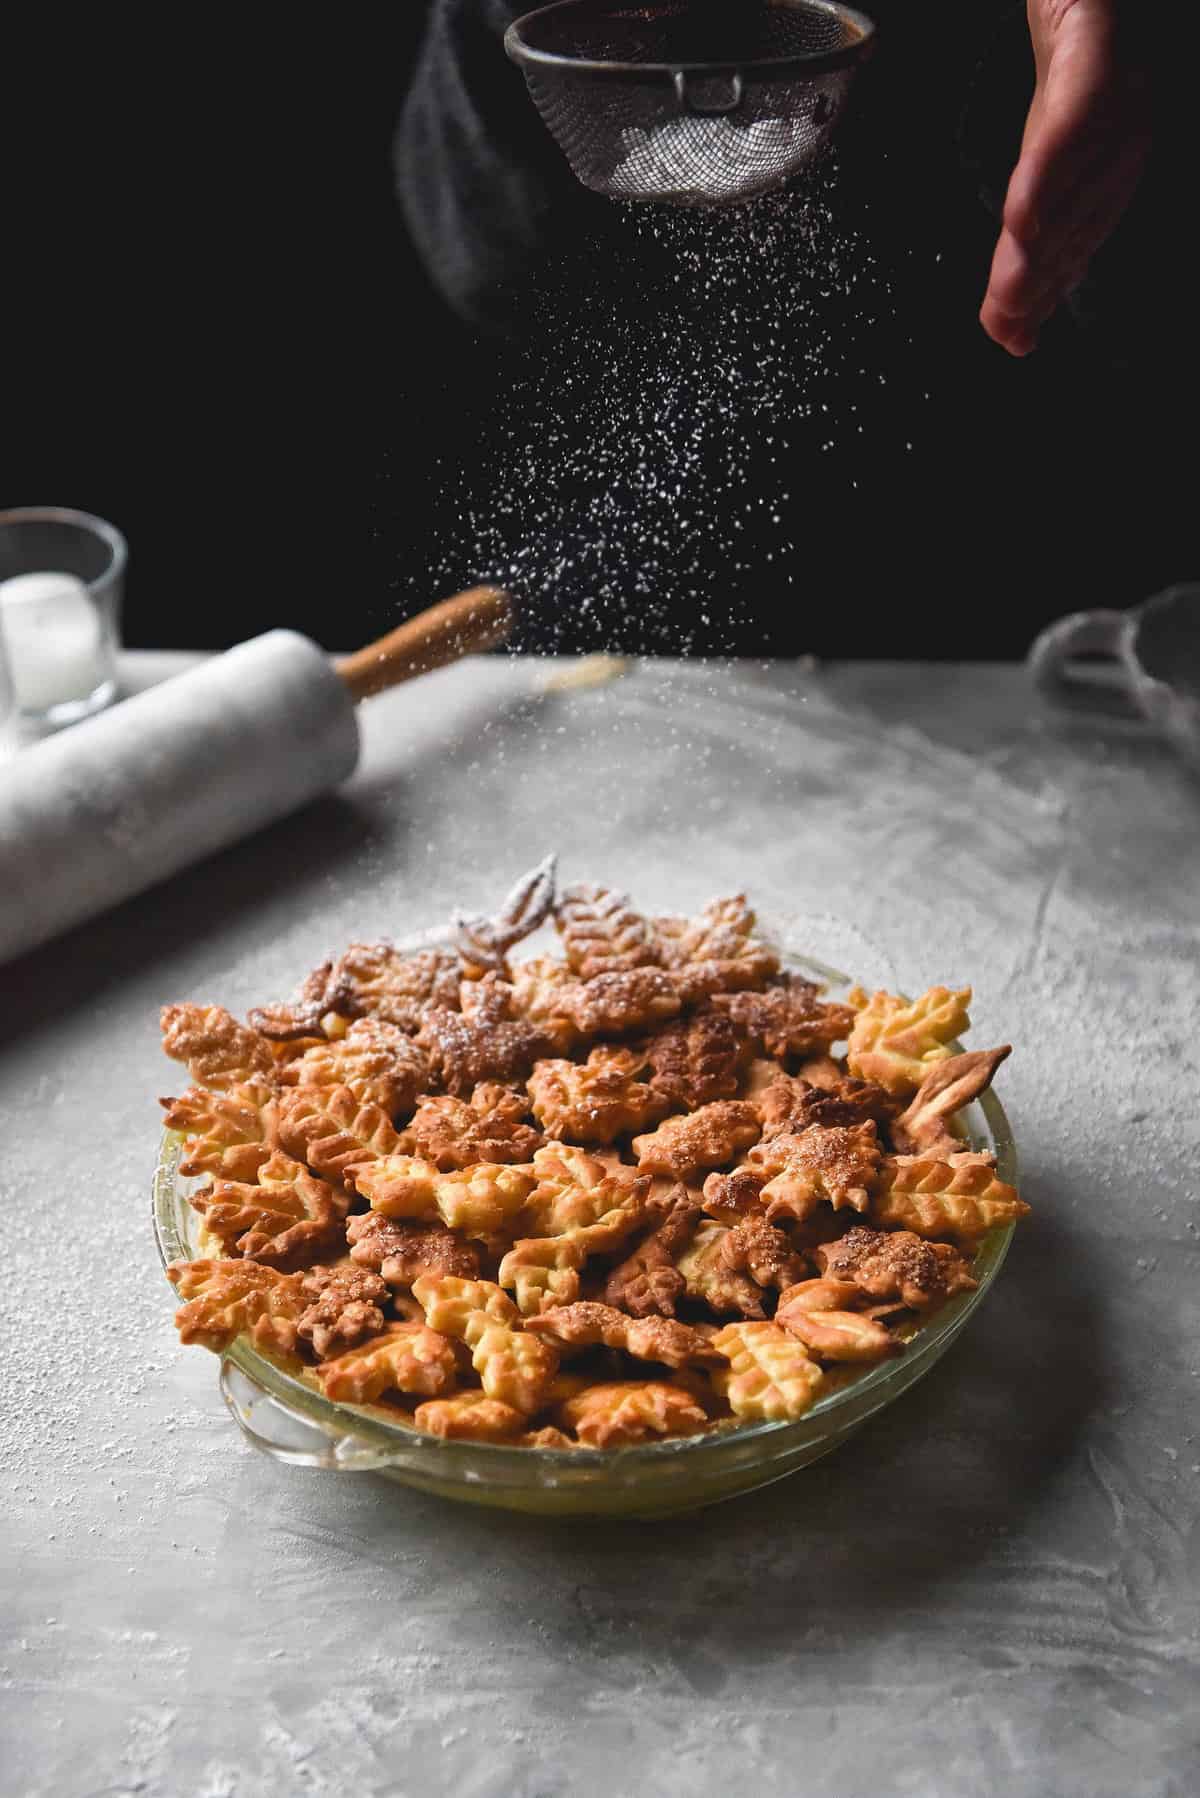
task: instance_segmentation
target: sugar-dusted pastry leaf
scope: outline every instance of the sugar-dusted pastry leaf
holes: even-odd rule
[[[381,1019],[409,1032],[418,1029],[425,1010],[432,1007],[456,1009],[463,970],[461,958],[452,948],[438,947],[404,953],[385,940],[371,944],[353,944],[334,962],[334,983],[347,986],[352,994],[355,1013]]]
[[[248,1331],[259,1348],[284,1356],[294,1353],[297,1345],[297,1322],[309,1303],[299,1274],[283,1274],[269,1266],[238,1259],[203,1259],[191,1262],[175,1262],[166,1271],[185,1303],[176,1313],[175,1321],[182,1343],[197,1343],[221,1354],[243,1333]]]
[[[385,1109],[374,1103],[364,1104],[350,1086],[298,1086],[280,1091],[275,1132],[282,1147],[295,1158],[304,1161],[314,1173],[330,1181],[346,1182],[352,1167],[396,1153],[402,1143]]]
[[[700,1219],[700,1200],[696,1193],[679,1183],[658,1226],[608,1275],[603,1294],[604,1302],[635,1317],[655,1315],[674,1316],[677,1301],[685,1292],[685,1279],[676,1266],[676,1259],[694,1234]]]
[[[540,1409],[557,1368],[557,1354],[538,1338],[522,1331],[519,1311],[501,1287],[487,1280],[472,1281],[427,1275],[414,1282],[413,1295],[423,1307],[430,1327],[464,1342],[471,1351],[473,1368],[479,1374],[484,1392],[527,1415]]]
[[[763,990],[715,995],[711,1003],[729,1016],[736,1030],[754,1050],[775,1058],[820,1053],[849,1035],[856,1014],[847,1006],[821,1000],[818,985],[788,973]]]
[[[389,1295],[387,1286],[377,1275],[345,1259],[336,1263],[311,1267],[301,1275],[301,1288],[309,1302],[298,1320],[298,1335],[309,1343],[318,1359],[328,1359],[383,1331],[386,1319],[380,1305],[386,1303]]]
[[[258,1033],[237,1021],[224,1007],[182,1003],[163,1007],[161,1013],[162,1042],[165,1053],[172,1059],[186,1063],[193,1080],[201,1086],[217,1090],[273,1083],[276,1065],[270,1044]]]
[[[575,993],[580,983],[568,964],[550,957],[535,957],[513,964],[510,975],[511,989],[510,1007],[513,1016],[523,1020],[538,1031],[550,1046],[548,1053],[560,1055],[568,1053],[575,1045],[580,1033],[566,995]]]
[[[704,1302],[719,1315],[739,1314],[751,1318],[764,1317],[763,1290],[747,1274],[730,1267],[724,1253],[730,1227],[714,1222],[703,1222],[690,1243],[677,1257],[677,1267],[684,1280],[686,1293],[690,1298]]]
[[[453,915],[456,945],[465,963],[478,970],[505,970],[507,954],[518,942],[538,928],[550,915],[554,907],[556,856],[551,853],[516,883],[496,913],[489,916],[470,916],[457,910]]]
[[[827,1281],[852,1284],[863,1296],[875,1301],[893,1301],[907,1309],[925,1310],[960,1291],[973,1289],[977,1283],[960,1251],[948,1243],[931,1242],[908,1230],[877,1230],[857,1226],[837,1240],[817,1247],[813,1253]]]
[[[416,1040],[427,1056],[433,1084],[459,1097],[467,1097],[483,1082],[513,1084],[523,1080],[536,1060],[549,1053],[554,1046],[545,1031],[521,1018],[495,1015],[500,1005],[510,1002],[501,988],[478,983],[464,983],[464,990],[483,989],[483,996],[496,999],[495,1008],[480,1008],[472,1016],[442,1008],[427,1009]]]
[[[457,1357],[451,1342],[424,1323],[403,1322],[388,1324],[383,1332],[318,1367],[317,1375],[326,1396],[334,1401],[361,1404],[373,1403],[389,1392],[436,1397],[452,1391],[457,1379]]]
[[[755,1098],[766,1137],[782,1129],[800,1131],[812,1125],[851,1127],[871,1119],[880,1130],[889,1126],[901,1105],[879,1085],[838,1074],[834,1080],[817,1085],[798,1075],[793,1077],[777,1067],[774,1080],[760,1089]]]
[[[712,1102],[733,1097],[738,1091],[740,1069],[745,1059],[745,1044],[726,1014],[710,1009],[666,1024],[645,1041],[644,1050],[652,1087],[666,1102],[664,1109],[697,1109]]]
[[[514,989],[510,981],[497,972],[489,970],[472,978],[464,978],[459,989],[461,1014],[464,1018],[481,1027],[491,1028],[518,1018],[514,1006]]]
[[[760,1128],[756,1108],[744,1101],[715,1101],[691,1113],[668,1118],[655,1132],[635,1138],[633,1144],[640,1172],[662,1175],[687,1182],[704,1170],[721,1166],[758,1139]]]
[[[319,1032],[329,1013],[345,1018],[371,1016],[410,1032],[418,1029],[425,1008],[435,1005],[456,1009],[463,966],[457,951],[443,946],[405,954],[386,939],[372,943],[352,943],[340,956],[323,964],[307,977],[293,1001],[251,1013],[251,1022],[266,1035],[282,1039]]]
[[[688,1364],[720,1361],[705,1333],[675,1320],[660,1316],[637,1318],[595,1301],[581,1301],[541,1311],[527,1320],[526,1329],[549,1342],[562,1354],[598,1345],[624,1351],[638,1359],[662,1363],[675,1368]]]
[[[662,963],[672,971],[685,1002],[692,1003],[712,994],[758,988],[778,972],[780,964],[778,952],[754,936],[755,915],[743,895],[711,901],[695,920],[662,919],[654,921]]]
[[[799,1281],[804,1271],[803,1259],[796,1252],[788,1236],[761,1215],[753,1215],[732,1225],[720,1244],[719,1261],[733,1273],[747,1273],[759,1287],[783,1289]]]
[[[259,1168],[272,1154],[275,1125],[275,1088],[262,1083],[234,1086],[221,1093],[193,1087],[177,1098],[163,1099],[166,1126],[187,1136],[179,1166],[185,1178],[207,1173],[227,1179],[254,1182]]]
[[[795,1337],[773,1322],[730,1323],[713,1340],[713,1345],[729,1362],[728,1372],[713,1374],[714,1384],[723,1392],[736,1416],[751,1421],[794,1421],[805,1414],[819,1394],[824,1379],[820,1369]]]
[[[528,1121],[530,1100],[523,1094],[493,1081],[477,1084],[468,1102],[452,1095],[422,1098],[404,1134],[412,1152],[445,1172],[485,1163],[510,1164],[529,1163],[545,1139]]]
[[[663,1116],[669,1108],[669,1100],[637,1076],[645,1068],[645,1057],[631,1049],[609,1044],[595,1046],[584,1063],[560,1059],[538,1061],[527,1081],[533,1112],[548,1137],[598,1145],[612,1144],[618,1136],[637,1130],[643,1130]]]
[[[848,1207],[861,1212],[866,1210],[870,1193],[877,1181],[881,1155],[874,1122],[869,1120],[852,1127],[813,1125],[797,1130],[783,1129],[749,1151],[747,1164],[768,1177],[759,1195],[769,1221],[782,1217],[802,1221],[824,1200],[836,1210]]]
[[[633,908],[627,895],[605,887],[578,884],[565,889],[557,908],[556,922],[561,935],[568,964],[582,979],[655,965],[659,959],[658,943],[648,921]]]
[[[564,1429],[575,1434],[581,1444],[598,1449],[612,1449],[639,1444],[661,1438],[696,1434],[708,1428],[708,1414],[690,1393],[675,1384],[662,1381],[621,1381],[594,1385],[558,1406],[558,1418]]]
[[[475,1247],[440,1222],[398,1221],[373,1210],[350,1218],[346,1227],[351,1259],[357,1265],[374,1272],[391,1287],[407,1288],[424,1273],[448,1274],[470,1279],[479,1276],[479,1254]]]
[[[190,1204],[203,1215],[207,1234],[220,1241],[227,1254],[235,1247],[242,1256],[279,1268],[293,1268],[320,1261],[339,1251],[344,1241],[343,1221],[349,1204],[346,1196],[279,1149],[258,1170],[256,1184],[218,1180],[191,1197]]]
[[[663,971],[651,966],[598,974],[561,991],[559,1002],[581,1036],[591,1038],[617,1036],[650,1029],[677,1015],[681,1009],[682,1002],[672,979]]]
[[[528,1420],[524,1413],[482,1391],[473,1389],[454,1393],[445,1398],[429,1400],[416,1408],[413,1419],[418,1429],[446,1439],[506,1443],[520,1437],[523,1444],[526,1439],[522,1435]]]
[[[948,1120],[990,1086],[997,1069],[1011,1052],[1011,1044],[990,1050],[968,1052],[934,1063],[908,1106],[891,1125],[891,1137],[897,1151],[908,1154],[946,1157],[963,1151],[966,1145],[948,1129]]]
[[[338,1024],[359,1013],[350,984],[340,977],[332,960],[327,961],[308,975],[290,1001],[265,1005],[251,1010],[247,1016],[250,1026],[274,1042],[282,1044],[305,1038],[317,1038],[337,1030]]]
[[[304,1088],[348,1088],[362,1106],[377,1106],[392,1120],[409,1114],[430,1079],[430,1065],[412,1038],[396,1025],[374,1018],[361,1018],[350,1024],[343,1037],[315,1044],[281,1070],[279,1079],[286,1085]]]
[[[703,1184],[703,1209],[708,1216],[724,1224],[735,1224],[747,1218],[758,1216],[765,1217],[766,1207],[760,1196],[768,1178],[766,1172],[744,1164],[727,1173],[713,1173],[708,1175]]]
[[[1011,1223],[1031,1210],[1011,1186],[998,1179],[990,1156],[964,1152],[947,1158],[898,1156],[886,1158],[882,1165],[879,1191],[873,1196],[870,1211],[871,1221],[890,1228],[908,1230],[922,1237],[956,1237],[972,1243],[996,1225]]]
[[[949,1058],[951,1051],[946,1044],[969,1028],[968,1006],[972,995],[969,987],[955,991],[935,985],[912,1003],[881,990],[868,999],[856,990],[850,998],[862,1001],[850,1033],[847,1058],[851,1074],[875,1082],[894,1095],[908,1095],[919,1087],[934,1063]]]

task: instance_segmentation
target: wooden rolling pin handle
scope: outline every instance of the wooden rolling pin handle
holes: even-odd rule
[[[514,622],[511,601],[502,589],[482,585],[433,606],[375,642],[338,661],[335,668],[356,702],[472,653],[488,650],[506,639]]]

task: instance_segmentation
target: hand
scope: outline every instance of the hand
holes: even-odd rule
[[[986,333],[1014,356],[1026,356],[1036,345],[1039,328],[1083,278],[1092,257],[1119,223],[1142,173],[1150,145],[1146,85],[1142,72],[1123,63],[1117,37],[1118,0],[1026,0],[1036,71],[1036,86],[1024,132],[1020,156],[1008,188],[1001,231],[980,316]]]

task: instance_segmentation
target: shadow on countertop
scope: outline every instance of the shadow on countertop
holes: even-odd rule
[[[367,1475],[357,1495],[337,1474],[301,1488],[291,1527],[323,1537],[334,1513],[339,1548],[383,1571],[409,1561],[416,1542],[434,1586],[457,1566],[496,1604],[496,1617],[475,1615],[471,1629],[501,1631],[511,1606],[529,1606],[542,1651],[565,1663],[580,1644],[672,1667],[701,1695],[718,1693],[731,1666],[748,1675],[758,1661],[819,1651],[822,1640],[860,1638],[864,1649],[899,1626],[937,1635],[941,1588],[974,1582],[986,1595],[998,1579],[1029,1580],[1034,1570],[1007,1566],[1004,1543],[1027,1536],[1030,1515],[1050,1503],[1093,1418],[1108,1402],[1099,1302],[1072,1236],[1049,1215],[1053,1201],[1046,1193],[1017,1241],[991,1303],[924,1382],[876,1417],[834,1455],[766,1489],[689,1515],[654,1521],[530,1517],[446,1503]],[[981,1639],[971,1645],[974,1664],[1009,1665],[1009,1648]],[[1062,1268],[1076,1269],[1069,1295],[1063,1292]],[[484,1565],[494,1574],[487,1583],[473,1580]],[[956,1626],[966,1601],[955,1598]]]
[[[254,838],[218,853],[0,968],[0,1006],[10,1044],[67,1012],[88,1007],[132,975],[143,975],[149,965],[204,942],[214,931],[261,913],[264,926],[269,925],[274,901],[321,885],[330,870],[380,836],[379,819],[365,807],[342,795],[329,795],[256,834]],[[404,830],[392,812],[389,828]]]

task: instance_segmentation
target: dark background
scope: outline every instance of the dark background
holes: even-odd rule
[[[487,493],[491,415],[520,372],[519,354],[508,341],[463,323],[429,281],[396,206],[391,140],[424,29],[424,0],[301,24],[296,11],[248,21],[244,9],[134,25],[65,10],[13,28],[7,51],[0,504],[63,503],[95,511],[121,525],[132,545],[125,636],[132,645],[220,646],[278,623],[304,628],[330,646],[349,646],[385,629],[451,584],[489,575],[469,534],[454,537],[464,491]],[[929,388],[914,451],[902,458],[866,408],[863,437],[823,479],[796,586],[763,585],[757,605],[735,604],[714,571],[715,627],[687,638],[697,649],[982,657],[1020,655],[1045,619],[1084,605],[1133,603],[1165,584],[1197,574],[1190,472],[1175,446],[1192,423],[1195,352],[1187,315],[1175,155],[1163,153],[1091,303],[1088,328],[1063,320],[1031,361],[1016,365],[987,343],[974,322],[995,234],[979,189],[1003,189],[1031,79],[1023,40],[1004,5],[979,8],[969,33],[947,34],[937,8],[895,15],[843,136],[841,202],[880,258],[895,293],[895,318],[863,350],[882,372]],[[532,608],[523,641],[591,645],[566,592],[553,622]],[[636,619],[606,627],[615,646],[640,647]],[[520,81],[497,52],[496,81]],[[973,92],[965,157],[960,115]]]

